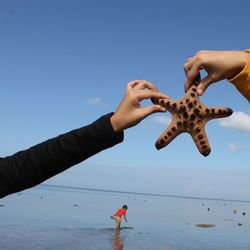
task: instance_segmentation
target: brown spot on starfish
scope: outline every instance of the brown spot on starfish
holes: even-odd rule
[[[158,104],[164,107],[168,111],[172,114],[172,120],[170,124],[160,137],[157,140],[155,145],[158,150],[166,146],[176,137],[180,134],[184,132],[189,133],[192,137],[199,151],[203,156],[207,156],[210,154],[211,150],[210,144],[209,144],[205,130],[205,126],[208,121],[212,119],[221,118],[230,116],[233,112],[230,108],[222,107],[209,107],[205,105],[201,102],[199,97],[196,92],[197,88],[194,84],[188,91],[185,96],[180,99],[176,100],[170,99],[152,99],[153,104]]]

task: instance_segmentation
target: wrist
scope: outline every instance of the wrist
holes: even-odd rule
[[[114,131],[115,132],[119,132],[123,131],[123,130],[119,122],[119,120],[115,114],[115,112],[111,117],[110,119],[112,127]]]
[[[229,83],[230,81],[244,97],[246,97],[247,100],[250,101],[250,50],[247,50],[244,52],[248,54],[247,62],[243,69],[242,69],[240,73],[239,73],[231,79],[229,79]]]
[[[239,59],[238,65],[239,66],[235,68],[235,69],[231,71],[231,75],[230,73],[227,78],[230,82],[234,80],[234,78],[235,78],[243,72],[246,66],[249,59],[249,52],[250,50],[244,50],[246,51],[241,51],[241,54],[238,55],[238,61]]]

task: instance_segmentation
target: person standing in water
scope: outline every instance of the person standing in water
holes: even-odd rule
[[[123,216],[126,223],[127,223],[126,212],[128,208],[127,205],[123,205],[123,207],[118,209],[116,213],[111,217],[114,219],[115,219],[116,225],[116,229],[120,229],[122,216]]]

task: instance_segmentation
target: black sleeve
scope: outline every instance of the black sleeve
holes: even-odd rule
[[[36,185],[82,161],[95,154],[114,145],[123,141],[123,132],[119,133],[114,132],[110,122],[110,116],[113,114],[108,114],[103,116],[93,123],[89,125],[72,131],[41,143],[23,151],[18,152],[11,156],[0,159],[0,198],[12,193],[17,192]]]

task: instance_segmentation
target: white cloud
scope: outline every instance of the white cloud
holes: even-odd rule
[[[250,131],[250,115],[246,114],[243,112],[234,112],[231,117],[225,118],[223,119],[219,122],[221,126],[225,127],[232,128],[242,131]]]
[[[93,97],[95,98],[91,98],[85,99],[85,103],[92,106],[105,107],[109,106],[103,102],[102,101],[99,97]]]
[[[231,143],[229,143],[228,146],[229,151],[232,152],[239,152],[243,150],[243,146],[242,145],[238,145]]]
[[[171,121],[169,118],[170,117],[162,116],[159,115],[157,116],[152,117],[151,121],[154,123],[166,125],[169,125]]]

